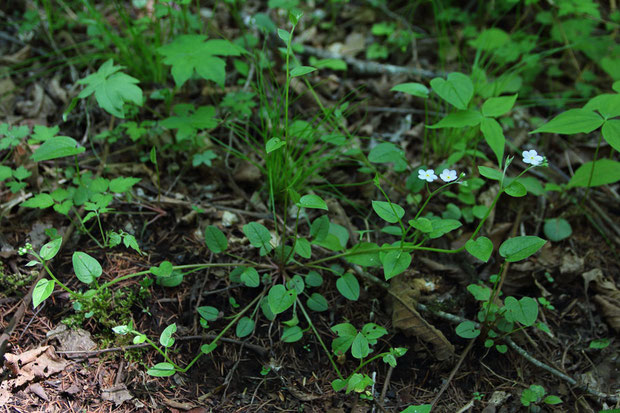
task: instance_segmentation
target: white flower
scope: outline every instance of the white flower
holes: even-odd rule
[[[442,173],[440,174],[440,178],[445,182],[449,182],[453,181],[457,179],[456,171],[454,170],[452,170],[444,169]]]
[[[437,174],[436,176],[433,169],[430,169],[425,171],[423,170],[419,170],[418,178],[422,180],[424,180],[428,182],[432,182],[437,179]]]
[[[541,164],[542,163],[544,159],[542,156],[538,155],[536,151],[535,150],[532,150],[528,151],[523,151],[522,156],[523,154],[523,162],[528,164],[532,164],[533,166],[537,166]]]

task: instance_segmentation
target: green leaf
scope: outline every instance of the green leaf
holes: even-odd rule
[[[52,259],[58,252],[62,244],[62,238],[60,237],[49,242],[42,246],[40,250],[39,255],[43,260],[48,261]]]
[[[266,153],[268,154],[286,145],[286,142],[277,137],[273,137],[266,142]]]
[[[356,329],[349,323],[341,323],[334,326],[330,329],[338,335],[338,338],[332,341],[332,351],[337,354],[340,353],[346,353],[350,347],[353,341],[358,333]]]
[[[53,291],[55,286],[55,280],[50,280],[43,278],[38,281],[33,290],[32,295],[32,300],[33,308],[35,308],[44,301],[51,295]]]
[[[433,226],[432,222],[428,219],[423,217],[421,217],[414,220],[409,220],[408,224],[414,228],[424,233],[429,233],[433,231]]]
[[[568,184],[568,187],[587,187],[590,180],[590,187],[605,185],[614,183],[620,180],[620,162],[608,159],[600,159],[595,162],[593,161],[585,163],[578,168]],[[590,179],[590,175],[592,174],[591,182]]]
[[[462,73],[455,72],[449,74],[446,80],[442,78],[435,78],[430,81],[430,84],[433,90],[443,99],[457,108],[465,111],[473,95],[474,89],[473,84],[470,78]]]
[[[243,271],[240,276],[242,282],[248,287],[252,287],[252,288],[260,286],[260,277],[257,271],[252,267],[246,267]]]
[[[218,157],[216,153],[212,150],[206,150],[205,152],[199,153],[194,154],[192,158],[192,166],[196,167],[202,164],[206,165],[208,167],[212,167],[212,160]]]
[[[515,95],[490,98],[485,101],[482,107],[482,115],[489,117],[498,117],[503,115],[510,111],[514,105],[515,102],[518,95],[516,93]]]
[[[115,66],[111,58],[100,67],[98,71],[77,82],[78,84],[87,85],[78,96],[80,98],[85,98],[94,93],[97,101],[100,107],[109,113],[119,118],[124,118],[124,114],[123,107],[124,103],[132,103],[140,107],[143,102],[143,97],[141,88],[137,84],[139,80],[119,71],[124,67],[120,66]]]
[[[174,344],[175,340],[172,336],[177,330],[176,322],[166,327],[162,332],[159,338],[159,341],[162,346],[166,347],[170,347]]]
[[[538,314],[538,304],[535,299],[528,297],[523,297],[519,300],[509,295],[504,301],[504,307],[507,309],[506,318],[510,323],[516,321],[526,326],[532,326],[536,321]]]
[[[412,258],[411,254],[407,252],[395,250],[396,251],[389,251],[384,257],[382,261],[385,279],[388,280],[404,272],[410,266]]]
[[[566,220],[562,218],[553,218],[545,220],[543,230],[545,235],[550,241],[557,242],[566,239],[572,235],[572,229],[570,223]]]
[[[216,114],[214,106],[200,106],[197,110],[192,104],[178,104],[173,107],[173,111],[176,116],[169,117],[161,121],[160,125],[168,129],[177,129],[176,138],[178,143],[194,138],[198,130],[211,129],[218,125],[218,120],[214,118]]]
[[[300,66],[295,68],[290,71],[290,76],[293,77],[303,76],[304,75],[312,72],[318,70],[314,67],[308,66]]]
[[[343,379],[336,379],[331,382],[332,387],[335,392],[338,392],[343,389],[347,386],[348,381]]]
[[[209,225],[205,230],[205,241],[207,246],[212,252],[216,254],[220,253],[224,251],[228,248],[228,242],[226,237],[223,232],[213,225]]]
[[[294,248],[296,253],[303,258],[309,259],[311,256],[311,245],[310,243],[307,239],[303,238],[298,238],[295,244]]]
[[[310,287],[317,287],[323,284],[323,280],[322,276],[318,273],[319,272],[313,270],[308,273],[305,277],[305,283]]]
[[[395,86],[390,89],[391,91],[400,92],[406,93],[414,96],[424,98],[428,98],[429,93],[429,89],[424,85],[419,83],[412,82],[410,83],[403,83]]]
[[[243,231],[252,245],[256,248],[260,248],[260,255],[263,256],[270,252],[273,248],[270,243],[271,239],[271,235],[269,231],[262,225],[256,222],[251,222],[243,226]]]
[[[479,174],[489,179],[494,180],[501,181],[501,180],[503,176],[503,172],[493,168],[482,166],[478,166]]]
[[[282,342],[291,343],[299,341],[303,337],[303,333],[302,329],[298,326],[293,326],[291,327],[285,327],[282,334],[281,339]]]
[[[217,347],[217,343],[209,343],[211,344],[206,344],[202,345],[200,349],[202,354],[208,354],[212,352]]]
[[[252,319],[246,316],[243,316],[238,322],[236,328],[236,335],[240,338],[246,337],[247,336],[251,334],[254,329],[255,323]]]
[[[142,180],[140,178],[128,177],[117,177],[119,178],[112,179],[109,184],[109,191],[115,193],[124,193],[128,191],[136,184]]]
[[[563,403],[560,397],[553,395],[549,395],[543,399],[543,403],[551,405],[559,404]]]
[[[322,198],[317,195],[312,194],[308,194],[301,197],[300,201],[297,205],[300,207],[307,208],[319,209],[328,210],[327,204]]]
[[[285,311],[293,305],[297,296],[295,290],[288,290],[281,284],[277,284],[272,286],[268,294],[268,300],[269,306],[272,312],[276,315],[281,313]]]
[[[155,266],[150,267],[150,269],[149,269],[151,273],[158,277],[165,277],[170,276],[173,270],[173,266],[171,262],[166,260],[166,261],[161,262],[159,266],[155,267]]]
[[[359,297],[360,289],[359,283],[356,277],[350,272],[346,272],[346,273],[337,279],[336,285],[339,292],[346,298],[352,301],[357,301]]]
[[[462,226],[461,222],[457,220],[451,219],[433,219],[431,222],[433,226],[433,231],[428,235],[432,239],[438,238]]]
[[[560,114],[544,125],[530,133],[541,133],[545,132],[549,133],[566,134],[589,133],[597,129],[603,124],[604,120],[601,116],[591,110],[583,109],[570,109]]]
[[[516,180],[509,185],[504,189],[505,193],[513,197],[522,197],[526,195],[527,191],[524,185],[518,181]]]
[[[283,29],[278,28],[277,30],[277,34],[280,39],[284,41],[284,43],[288,44],[290,40],[290,33],[287,31]]]
[[[365,242],[362,242],[355,245],[350,249],[347,252],[348,255],[344,257],[347,262],[365,267],[375,267],[381,265],[378,248],[379,250],[378,244]]]
[[[11,177],[13,173],[13,170],[9,167],[4,165],[0,165],[0,182],[1,182]]]
[[[472,339],[478,336],[481,332],[476,326],[474,322],[470,321],[464,321],[457,326],[455,331],[458,336],[468,339]]]
[[[432,405],[428,404],[424,404],[426,405],[410,406],[400,412],[401,413],[430,413],[431,411]]]
[[[491,296],[491,289],[485,286],[476,284],[471,284],[467,286],[467,290],[471,293],[476,300],[484,302],[489,301]]]
[[[431,129],[444,128],[459,128],[479,125],[483,118],[479,111],[473,110],[461,110],[449,114],[443,118],[437,123],[433,125],[426,126]]]
[[[370,347],[367,339],[362,333],[358,333],[354,339],[351,345],[351,353],[354,358],[361,359],[365,358],[370,352]]]
[[[591,349],[603,349],[608,347],[610,343],[610,339],[606,338],[602,338],[600,339],[596,339],[591,341],[589,345],[590,350]]]
[[[616,119],[608,120],[603,124],[602,131],[602,135],[606,142],[611,146],[617,151],[620,152],[620,120]]]
[[[20,205],[24,207],[44,209],[54,205],[54,201],[51,195],[46,193],[40,193],[25,201]]]
[[[313,293],[307,300],[307,305],[311,310],[319,312],[325,311],[329,309],[328,301],[322,295],[317,293]]]
[[[615,117],[620,116],[620,94],[601,94],[589,100],[587,104],[583,108],[583,109],[595,111],[596,110],[606,119],[614,118]]]
[[[217,320],[219,316],[219,312],[217,308],[210,306],[202,306],[197,308],[197,311],[201,317],[208,321],[213,321]]]
[[[371,149],[368,156],[368,160],[373,163],[383,164],[386,163],[397,163],[404,159],[404,154],[402,150],[392,143],[388,142],[384,142],[377,145]]]
[[[327,215],[324,215],[317,218],[313,221],[311,226],[310,233],[311,237],[316,241],[320,242],[324,240],[327,236],[329,232],[330,224],[329,219]]]
[[[499,249],[500,255],[505,258],[507,262],[516,262],[527,258],[537,252],[547,241],[535,236],[521,236],[517,237],[511,238],[502,243]]]
[[[79,154],[85,151],[85,147],[80,147],[77,142],[73,138],[65,136],[57,136],[45,141],[38,149],[37,148],[31,157],[35,162],[45,161]]]
[[[97,260],[84,252],[76,251],[72,257],[73,268],[77,278],[82,282],[86,284],[90,284],[102,275],[102,268]]]
[[[403,217],[405,212],[403,208],[396,204],[383,201],[374,201],[373,199],[372,204],[373,209],[381,218],[390,223],[395,223],[399,221]]]
[[[486,51],[490,51],[498,49],[503,46],[505,46],[510,40],[510,35],[503,30],[496,28],[489,28],[481,32],[476,39],[471,41],[470,44],[474,48]]]
[[[147,375],[148,374],[154,377],[166,377],[174,375],[177,372],[172,364],[166,362],[162,362],[155,365],[147,370]]]
[[[490,239],[486,237],[482,236],[475,240],[468,240],[465,245],[465,248],[471,255],[484,262],[488,262],[493,251],[493,245]]]
[[[219,39],[209,40],[203,35],[192,34],[175,37],[174,41],[157,49],[158,53],[164,56],[164,63],[172,66],[171,72],[177,88],[181,86],[195,73],[206,80],[211,80],[223,87],[225,82],[226,71],[225,66],[225,61],[216,56],[238,56],[245,52],[245,50],[226,40]]]
[[[485,140],[494,153],[498,161],[498,165],[501,167],[503,161],[505,141],[505,137],[501,126],[495,119],[486,117],[481,120],[480,128]]]

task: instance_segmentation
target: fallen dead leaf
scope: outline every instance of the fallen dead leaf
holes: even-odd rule
[[[121,384],[102,389],[101,398],[104,400],[114,402],[116,406],[119,406],[126,401],[134,399],[133,397],[127,388],[125,384]]]
[[[92,340],[89,332],[80,328],[75,330],[69,329],[66,325],[61,323],[53,330],[50,331],[45,335],[49,338],[58,340],[59,344],[59,349],[63,351],[86,351],[96,349],[96,343]]]

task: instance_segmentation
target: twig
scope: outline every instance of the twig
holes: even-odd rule
[[[430,70],[420,69],[408,66],[399,66],[368,61],[359,60],[352,57],[346,56],[310,46],[302,45],[303,49],[300,53],[310,55],[323,59],[337,59],[344,60],[351,68],[354,72],[365,75],[398,74],[404,74],[412,76],[418,76],[424,78],[433,78],[443,76],[444,72],[435,72]]]
[[[442,395],[446,390],[454,377],[458,371],[461,365],[465,359],[467,355],[473,347],[473,345],[476,340],[474,337],[470,342],[459,358],[458,362],[457,362],[447,379],[442,386],[440,390],[431,403],[431,410],[439,400]]]
[[[56,351],[56,353],[65,355],[70,358],[81,358],[94,356],[110,352],[123,351],[139,348],[149,347],[150,343],[142,343],[140,344],[134,344],[126,346],[107,348],[106,349],[94,350]],[[221,337],[219,341],[242,345],[264,357],[269,351],[264,347],[229,338]],[[175,340],[179,341],[207,339],[212,340],[216,338],[216,335],[210,334],[206,334],[202,335],[196,335],[179,337]]]
[[[386,376],[382,389],[379,399],[379,400],[382,404],[385,400],[385,397],[390,384],[391,376],[393,372],[394,368],[390,365],[388,370]]]

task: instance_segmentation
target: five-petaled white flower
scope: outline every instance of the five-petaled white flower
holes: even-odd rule
[[[419,170],[419,173],[418,178],[422,180],[424,180],[428,182],[432,182],[437,179],[437,175],[435,174],[433,169],[430,169],[425,171],[423,170]]]
[[[533,166],[537,166],[541,164],[542,163],[544,159],[542,156],[538,155],[536,151],[534,150],[531,150],[527,151],[523,151],[522,156],[523,154],[523,162],[528,164],[532,164]]]
[[[449,182],[453,181],[457,179],[456,171],[454,170],[452,170],[444,169],[442,173],[440,174],[440,178],[445,182]]]

